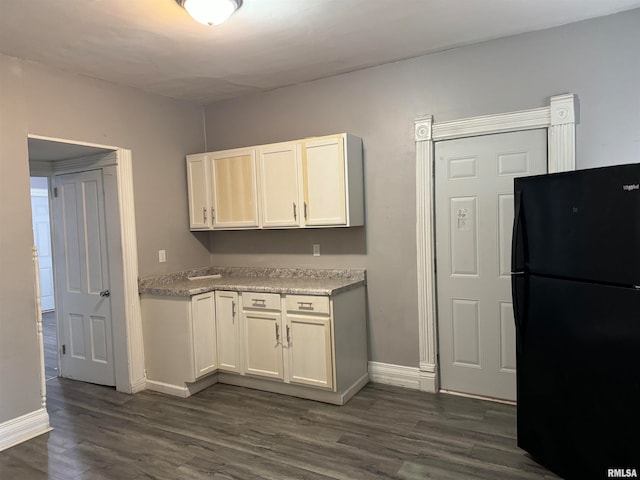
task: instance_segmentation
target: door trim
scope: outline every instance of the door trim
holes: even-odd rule
[[[134,203],[132,159],[131,150],[117,147],[38,135],[29,133],[30,138],[108,149],[115,151],[114,161],[103,164],[92,164],[93,168],[102,168],[105,175],[105,183],[115,181],[113,192],[117,191],[117,212],[107,212],[107,223],[120,227],[108,232],[107,242],[109,246],[109,260],[112,283],[112,324],[114,340],[114,353],[116,389],[126,393],[135,393],[145,389],[144,359],[141,314],[138,292],[138,263]],[[53,175],[53,169],[49,169],[43,165],[37,165],[38,174]],[[67,169],[80,170],[78,161],[72,161],[64,165]],[[112,173],[112,180],[107,179],[108,173]],[[108,195],[105,187],[105,198]],[[92,166],[85,166],[85,170]]]
[[[434,123],[432,115],[422,116],[414,121],[416,149],[416,219],[417,265],[420,390],[432,392],[439,392],[437,330],[435,253],[434,171],[434,143],[438,141],[490,134],[545,128],[548,132],[548,173],[575,170],[575,133],[577,96],[571,93],[550,97],[549,106],[527,110],[474,117],[438,123]]]

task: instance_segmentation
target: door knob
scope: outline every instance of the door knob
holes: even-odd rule
[[[103,297],[110,297],[110,291],[108,289],[100,292],[100,296]]]

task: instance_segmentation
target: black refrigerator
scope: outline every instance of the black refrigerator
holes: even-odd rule
[[[512,290],[516,331],[517,381],[517,443],[539,463],[566,479],[640,478],[640,164],[625,165],[519,178],[514,181],[515,211],[512,250]]]

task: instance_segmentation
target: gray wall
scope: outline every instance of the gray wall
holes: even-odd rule
[[[127,148],[132,151],[140,274],[144,275],[205,265],[209,262],[208,238],[191,234],[188,229],[185,154],[203,151],[202,107],[143,93],[104,82],[65,73],[0,55],[0,273],[0,423],[39,408],[39,372],[35,325],[34,275],[31,256],[32,243],[27,133]],[[167,264],[158,264],[157,249],[167,249]]]
[[[579,95],[579,124],[577,128],[578,168],[640,161],[640,27],[640,9],[629,12],[552,29],[479,44],[246,97],[212,104],[206,108],[207,150],[217,150],[347,131],[363,138],[365,162],[366,227],[341,230],[211,232],[211,264],[216,265],[265,265],[333,267],[365,267],[368,273],[370,356],[374,361],[411,366],[419,365],[417,309],[415,218],[415,151],[412,120],[423,114],[433,114],[436,122],[478,115],[533,108],[548,105],[549,96],[570,92]],[[311,243],[321,243],[322,257],[311,257]]]

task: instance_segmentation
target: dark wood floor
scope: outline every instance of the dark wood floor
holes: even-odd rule
[[[58,376],[57,340],[55,312],[51,311],[42,314],[43,322],[44,357],[45,363],[45,377],[47,380]]]
[[[226,385],[215,385],[186,400],[151,392],[142,392],[133,396],[119,393],[111,388],[56,378],[48,380],[48,405],[53,431],[0,453],[0,479],[36,480],[171,479],[340,479],[344,480],[361,479],[535,479],[556,478],[515,446],[515,407],[443,394],[438,395],[376,384],[368,385],[346,405],[342,407]]]

